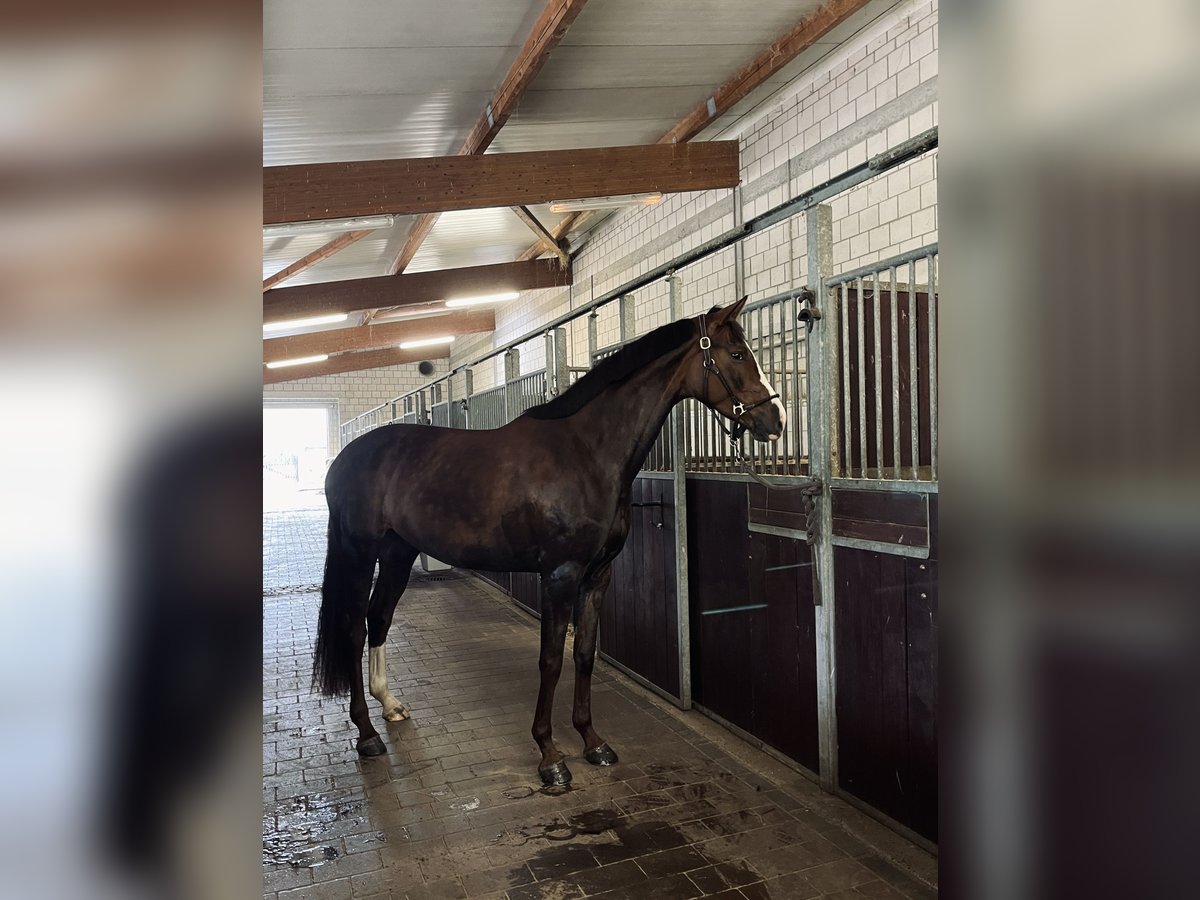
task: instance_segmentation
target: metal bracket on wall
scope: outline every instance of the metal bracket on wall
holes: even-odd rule
[[[797,317],[799,321],[807,326],[807,332],[811,333],[814,324],[823,317],[821,310],[816,306],[816,293],[809,287],[805,287],[797,297],[800,307]]]

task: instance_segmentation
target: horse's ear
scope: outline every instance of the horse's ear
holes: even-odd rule
[[[723,324],[735,320],[743,309],[748,299],[748,294],[728,307],[715,306],[710,310],[708,315],[711,317],[714,323]]]

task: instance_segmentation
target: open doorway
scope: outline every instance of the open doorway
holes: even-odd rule
[[[263,511],[290,509],[324,508],[324,480],[327,467],[335,452],[331,437],[336,427],[337,401],[263,401]]]

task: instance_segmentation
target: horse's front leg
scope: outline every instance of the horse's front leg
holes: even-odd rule
[[[600,609],[610,581],[611,563],[598,570],[583,587],[580,595],[574,642],[574,658],[576,670],[573,724],[584,740],[585,760],[595,765],[610,766],[619,761],[617,755],[592,727],[591,704],[591,685],[595,659]]]
[[[564,761],[564,755],[555,745],[552,735],[552,715],[554,694],[561,672],[565,637],[571,611],[579,592],[579,580],[577,567],[563,567],[542,577],[540,677],[540,687],[532,732],[542,754],[538,772],[545,785],[569,785],[572,776]]]

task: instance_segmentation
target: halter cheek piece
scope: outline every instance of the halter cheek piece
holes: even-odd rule
[[[732,411],[735,418],[739,418],[746,413],[760,406],[780,398],[779,394],[774,393],[761,400],[749,405],[742,402],[717,366],[711,352],[712,341],[708,335],[705,315],[700,315],[699,320],[701,336],[698,342],[703,354],[704,381],[703,386],[703,398],[705,405],[711,406],[708,393],[708,381],[710,375],[715,375],[726,390],[732,402]],[[718,417],[717,423],[736,445],[747,429],[741,421],[736,421],[732,430],[728,429]]]

